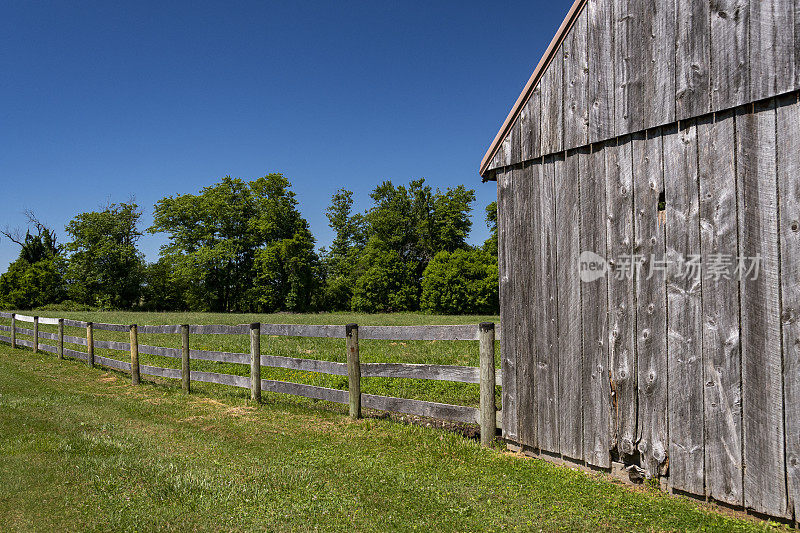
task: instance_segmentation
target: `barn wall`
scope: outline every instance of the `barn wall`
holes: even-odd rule
[[[588,0],[488,166],[486,172],[544,156],[718,111],[800,89],[800,68],[796,68],[800,53],[800,0]]]
[[[508,441],[605,469],[615,460],[638,465],[650,476],[667,476],[672,488],[779,517],[800,517],[800,149],[800,106],[797,93],[711,113],[549,155],[498,170],[504,432]],[[757,279],[703,275],[698,279],[659,269],[661,259],[673,260],[699,253],[707,269],[714,255],[732,258],[761,256]],[[612,261],[611,269],[621,268],[625,256],[642,255],[642,264],[629,277],[614,271],[592,282],[579,280],[578,255],[588,249]],[[666,208],[660,215],[658,205],[663,190]]]

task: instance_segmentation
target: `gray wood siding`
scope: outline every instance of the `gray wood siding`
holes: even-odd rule
[[[800,50],[800,0],[588,0],[545,70],[514,126],[486,170],[491,170],[655,127],[791,92],[800,88],[800,68],[796,67],[796,49]]]

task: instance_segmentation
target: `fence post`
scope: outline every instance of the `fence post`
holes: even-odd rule
[[[39,317],[34,315],[34,324],[33,347],[33,352],[34,354],[38,353],[39,339],[38,330],[39,332]]]
[[[87,340],[87,366],[94,367],[94,353],[93,330],[93,322],[87,322],[86,338]]]
[[[185,394],[190,394],[190,384],[189,345],[189,325],[181,325],[182,347],[182,364],[181,369],[182,385],[182,389]]]
[[[131,366],[131,377],[132,385],[139,385],[140,383],[139,361],[138,346],[138,327],[135,323],[130,326],[130,344]]]
[[[347,324],[346,329],[347,363],[348,375],[349,409],[349,416],[354,419],[361,418],[360,367],[358,337],[358,324]]]
[[[64,359],[64,319],[59,317],[58,322],[58,359]]]
[[[260,345],[260,323],[250,323],[251,363],[250,373],[251,383],[251,400],[261,402],[261,367],[260,358],[261,354]]]
[[[485,322],[479,325],[480,361],[480,408],[481,444],[489,447],[494,440],[496,431],[495,386],[495,323]]]
[[[12,312],[11,321],[11,340],[12,348],[15,349],[17,348],[16,337],[16,314]]]

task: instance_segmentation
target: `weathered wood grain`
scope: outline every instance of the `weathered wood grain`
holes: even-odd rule
[[[12,329],[18,334],[33,336],[34,334],[34,330],[32,329],[24,328],[20,327],[16,327]]]
[[[139,325],[139,333],[144,334],[179,334],[181,331],[181,325]]]
[[[128,362],[117,360],[112,358],[108,358],[100,356],[95,356],[95,362],[100,365],[124,371],[131,371],[131,364]]]
[[[741,332],[743,400],[744,488],[745,506],[766,514],[785,516],[787,509],[786,482],[775,482],[785,478],[780,320],[776,167],[776,122],[774,101],[755,105],[754,112],[747,106],[736,111],[738,217],[740,244],[740,255],[746,258],[760,256],[760,269],[757,279],[746,275],[741,281]]]
[[[610,467],[610,449],[612,442],[610,431],[610,408],[611,400],[608,352],[608,320],[607,275],[590,282],[583,282],[581,287],[583,374],[581,382],[583,402],[583,457],[588,464],[601,467]],[[582,251],[591,251],[603,257],[607,249],[606,226],[606,175],[603,145],[593,145],[591,152],[581,154],[580,189],[580,247]]]
[[[615,133],[614,114],[615,80],[614,55],[613,43],[614,39],[614,0],[588,0],[586,8],[588,29],[587,62],[589,78],[587,101],[589,113],[588,136],[588,142],[596,142],[613,137]]]
[[[675,121],[675,73],[676,17],[675,0],[630,0],[634,2],[638,20],[644,33],[639,36],[643,39],[637,46],[638,51],[642,52],[641,63],[637,66],[643,70],[643,101],[639,103],[637,115],[640,115],[643,122],[639,125],[638,117],[631,122],[632,125],[649,128],[669,123]],[[630,131],[638,131],[639,127]]]
[[[558,325],[557,350],[559,377],[559,449],[561,454],[577,460],[583,459],[583,441],[582,384],[583,366],[582,355],[581,286],[578,263],[580,252],[579,211],[579,158],[585,156],[585,152],[568,152],[565,160],[556,160],[555,171],[555,215],[559,229],[556,235],[556,260],[557,320]]]
[[[5,331],[9,332],[12,331],[12,327],[10,326],[0,325],[0,331]]]
[[[97,348],[101,348],[122,351],[130,351],[130,343],[119,342],[113,341],[95,341],[93,345]]]
[[[412,340],[435,341],[478,340],[478,324],[469,325],[431,325],[409,326],[359,326],[359,339],[364,340]]]
[[[349,400],[348,391],[295,383],[281,381],[267,380],[262,380],[261,384],[263,392],[265,391],[288,394],[314,399],[329,401],[342,404],[348,404]]]
[[[38,337],[41,339],[56,340],[58,339],[58,335],[56,333],[52,333],[41,331],[39,332],[38,333]]]
[[[361,375],[360,364],[359,341],[359,328],[357,324],[348,324],[346,327],[346,353],[348,380],[349,416],[353,419],[357,419],[361,417]]]
[[[198,350],[190,349],[190,359],[211,361],[228,363],[245,364],[250,364],[250,354],[203,350]],[[161,348],[164,350],[174,350],[167,348]],[[262,361],[265,356],[262,356]]]
[[[634,253],[642,259],[640,274],[635,278],[637,334],[636,338],[638,399],[637,448],[641,455],[641,461],[648,477],[656,477],[663,473],[667,465],[668,434],[667,419],[667,370],[665,278],[663,271],[656,268],[659,264],[653,261],[663,261],[665,252],[665,235],[663,225],[659,222],[658,207],[659,196],[664,189],[662,155],[662,138],[660,129],[645,135],[636,133],[633,137],[634,218]]]
[[[643,88],[643,76],[647,73],[635,63],[641,55],[637,50],[642,44],[638,29],[641,23],[639,14],[633,4],[636,0],[619,0],[614,2],[614,26],[612,43],[613,47],[614,91],[614,116],[613,125],[615,134],[619,136],[641,129],[634,126],[641,124],[642,120],[633,117],[641,112],[636,102],[642,102],[644,97]]]
[[[475,408],[408,399],[362,394],[363,407],[368,408],[427,417],[465,423],[478,423],[479,410]]]
[[[250,383],[251,401],[261,402],[261,355],[260,332],[260,323],[250,323],[250,344],[251,348],[250,355]]]
[[[521,136],[521,121],[518,115],[508,134],[508,135],[511,140],[511,164],[516,165],[522,161],[521,146],[522,141]]]
[[[635,320],[633,250],[633,187],[632,148],[630,136],[605,144],[606,170],[606,213],[607,257],[612,270],[608,276],[609,319],[608,330],[609,366],[611,374],[611,390],[613,397],[611,408],[611,438],[621,458],[628,459],[635,451],[637,408],[635,338]]]
[[[139,353],[143,354],[163,356],[164,357],[181,358],[181,349],[169,348],[139,344]],[[142,327],[140,325],[140,330]]]
[[[534,229],[532,220],[534,204],[538,205],[538,200],[532,191],[537,187],[541,174],[541,159],[514,171],[514,175],[512,239],[510,258],[512,282],[511,305],[513,311],[508,318],[508,325],[513,331],[512,340],[517,372],[516,389],[518,398],[517,413],[520,442],[529,446],[537,446],[537,415],[535,380],[536,358],[534,318],[534,310],[523,302],[534,301],[534,273],[537,267],[534,263],[532,240]]]
[[[554,207],[554,178],[556,157],[548,156],[544,162],[539,180],[538,194],[534,196],[533,202],[538,203],[538,223],[532,230],[540,235],[539,247],[535,269],[536,283],[539,291],[535,313],[538,317],[537,322],[537,362],[535,378],[536,385],[537,419],[538,442],[539,448],[552,453],[559,453],[559,415],[558,352],[557,296],[555,283],[556,271],[556,221]]]
[[[9,312],[4,312],[0,311],[0,318],[4,318],[8,319],[12,318],[13,314]]]
[[[41,351],[57,354],[59,349],[55,346],[40,343],[38,347]]]
[[[495,352],[494,323],[480,323],[479,355],[480,359],[480,386],[479,421],[481,428],[481,444],[488,447],[494,442],[497,424],[497,416],[495,398],[496,379],[495,374]]]
[[[749,49],[750,99],[754,101],[778,95],[794,88],[794,22],[795,0],[790,0],[750,1],[749,34],[750,42]]]
[[[676,51],[675,55],[676,101],[676,119],[681,120],[695,117],[710,112],[711,106],[709,70],[711,66],[710,45],[710,5],[708,1],[685,0],[675,0],[677,14],[676,19]]]
[[[533,90],[528,100],[521,110],[520,119],[520,140],[521,160],[525,162],[540,156],[541,152],[541,91],[538,84]]]
[[[541,92],[541,132],[542,154],[546,155],[558,152],[563,149],[563,98],[564,94],[563,79],[563,51],[560,47],[543,74],[540,82]]]
[[[331,338],[345,338],[345,325],[314,325],[292,324],[265,324],[261,323],[261,335],[297,336],[302,337]]]
[[[497,176],[498,227],[499,298],[501,323],[505,326],[505,334],[500,341],[502,375],[503,435],[505,439],[520,443],[521,436],[518,430],[517,412],[519,392],[517,382],[518,354],[514,353],[512,346],[514,331],[512,324],[514,309],[511,292],[511,279],[514,269],[513,263],[510,259],[511,254],[510,229],[514,216],[512,172],[498,171]]]
[[[742,462],[740,353],[739,330],[739,284],[732,276],[732,267],[716,269],[717,273],[709,272],[707,265],[704,270],[702,307],[705,398],[704,422],[706,435],[705,458],[706,494],[716,500],[735,505],[742,505]],[[725,257],[734,258],[738,256],[737,219],[736,202],[735,165],[734,112],[726,112],[697,122],[700,201],[699,205],[701,248],[704,262],[715,261],[723,266]]]
[[[749,29],[750,3],[746,0],[710,0],[711,20],[710,46],[711,66],[710,73],[711,105],[714,110],[722,110],[746,103],[749,98]]]
[[[130,341],[130,353],[131,377],[132,385],[139,385],[140,383],[138,340],[138,326],[135,324],[131,324],[129,333]]]
[[[68,327],[71,327],[84,328],[87,326],[87,322],[68,319],[64,319],[64,325]]]
[[[118,332],[129,332],[129,325],[112,324],[106,323],[101,323],[93,322],[94,329],[99,330]],[[57,320],[56,318],[52,320]]]
[[[189,333],[193,335],[198,334],[214,334],[237,335],[249,335],[249,325],[189,325]]]
[[[190,368],[190,347],[189,342],[191,330],[191,325],[183,325],[180,327],[181,333],[181,341],[182,345],[181,354],[181,374],[182,390],[184,394],[189,394],[191,389]]]
[[[181,369],[176,369],[145,365],[140,365],[140,373],[144,375],[149,375],[174,379],[181,379]]]
[[[377,377],[406,378],[445,381],[465,383],[480,383],[479,367],[471,367],[444,365],[414,364],[401,363],[361,363],[361,377]],[[333,363],[321,362],[330,365],[343,365],[342,363]],[[342,370],[336,366],[337,373]]]
[[[87,346],[87,339],[84,337],[79,337],[67,335],[64,335],[64,342],[72,344],[82,345],[83,346]]]
[[[65,349],[64,351],[64,355],[68,357],[70,357],[81,360],[86,360],[87,358],[87,353],[69,349]]]
[[[800,517],[800,149],[800,107],[797,100],[797,93],[780,99],[777,111],[777,158],[779,214],[779,232],[781,267],[781,309],[783,344],[783,369],[787,484],[790,509],[796,520]]]
[[[250,388],[250,380],[248,376],[242,376],[192,370],[191,373],[191,380],[196,381],[226,385],[243,388]]]
[[[664,159],[664,184],[666,204],[666,257],[669,269],[666,276],[667,292],[668,406],[670,474],[670,484],[673,488],[699,495],[704,495],[704,402],[702,336],[702,282],[699,222],[698,149],[695,121],[682,122],[680,129],[664,129],[663,143]]]
[[[589,115],[588,98],[589,74],[587,54],[588,14],[585,8],[575,21],[564,41],[562,47],[562,53],[564,65],[564,149],[568,150],[577,147],[587,144]]]
[[[11,344],[11,337],[9,336],[0,335],[0,341],[5,342],[9,344]]]

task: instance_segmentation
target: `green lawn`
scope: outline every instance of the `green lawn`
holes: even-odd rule
[[[248,315],[242,314],[99,312],[44,312],[40,315],[88,321],[123,324],[241,324],[254,322],[271,323],[390,325],[451,324],[477,324],[484,321],[499,323],[498,316],[443,316],[409,313],[366,315],[347,313]],[[396,362],[475,366],[479,365],[478,341],[392,341],[362,340],[359,344],[361,362]],[[361,392],[475,407],[479,406],[479,385],[473,384],[386,378],[363,378]],[[346,362],[345,341],[341,339],[325,339],[261,336],[261,350],[263,354]],[[264,379],[274,379],[347,390],[347,377],[264,367],[261,374]],[[193,335],[190,340],[191,348],[244,353],[250,353],[250,340],[248,335]],[[249,375],[249,365],[230,364],[192,360],[192,369],[197,370],[242,375]],[[178,348],[181,344],[179,335],[139,334],[139,343]],[[181,368],[179,359],[140,354],[141,364],[175,368]],[[129,334],[95,330],[95,340],[129,341]],[[97,348],[95,354],[128,361],[129,353]],[[85,336],[85,329],[67,328],[66,335]],[[41,325],[41,331],[56,332],[58,327]],[[67,348],[85,351],[85,347],[66,344]],[[499,346],[497,342],[496,367],[500,365]],[[0,319],[0,323],[10,326],[10,319]],[[498,386],[496,403],[500,404],[500,390]],[[19,323],[20,327],[32,328],[31,324]],[[24,311],[28,316],[34,312]]]
[[[726,516],[696,502],[645,489],[637,490],[614,484],[601,475],[591,476],[547,463],[481,447],[474,441],[438,430],[373,419],[350,421],[346,416],[346,407],[268,393],[262,406],[251,404],[239,390],[198,383],[192,396],[181,395],[177,382],[148,382],[133,388],[126,374],[86,368],[85,364],[0,345],[0,523],[4,530],[69,531],[147,530],[394,531],[580,530],[685,531],[758,531],[777,527],[769,523]]]

